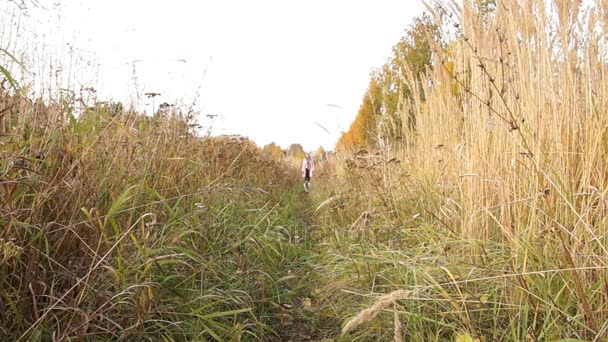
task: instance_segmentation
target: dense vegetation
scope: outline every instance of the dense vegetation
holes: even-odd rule
[[[7,339],[62,339],[68,336],[91,339],[127,337],[137,340],[143,338],[204,339],[223,336],[278,336],[279,332],[270,327],[281,315],[281,305],[291,304],[300,290],[299,265],[294,263],[309,249],[306,230],[300,224],[302,206],[293,191],[295,173],[278,163],[264,158],[252,143],[226,139],[199,139],[190,134],[186,119],[173,116],[147,118],[129,112],[113,113],[94,107],[76,119],[56,105],[48,106],[3,93],[3,108],[11,107],[12,118],[5,115],[2,143],[2,188],[0,295],[0,335]]]
[[[305,151],[296,143],[284,152],[275,143],[259,148],[247,140],[196,137],[190,113],[159,111],[153,119],[115,105],[98,104],[75,116],[77,100],[64,98],[37,100],[7,82],[0,92],[0,226],[0,335],[6,340],[220,340],[495,341],[598,341],[608,339],[608,296],[606,222],[608,178],[607,66],[608,6],[605,1],[479,0],[436,4],[409,26],[388,62],[373,73],[355,121],[339,141],[337,154],[316,153],[318,168],[312,193],[305,195],[299,182],[299,160]]]
[[[396,331],[410,339],[431,340],[459,337],[487,340],[603,340],[607,339],[606,208],[608,140],[605,103],[608,98],[606,43],[608,9],[605,2],[506,0],[437,4],[428,10],[433,21],[418,20],[408,32],[426,32],[427,41],[417,44],[414,36],[407,37],[395,47],[395,57],[380,69],[392,77],[374,75],[354,126],[342,139],[342,149],[359,148],[380,152],[379,156],[346,160],[343,179],[351,179],[339,202],[349,208],[330,218],[337,228],[351,222],[352,230],[339,230],[348,242],[336,246],[336,254],[350,260],[350,265],[369,279],[351,285],[363,294],[395,292],[382,303],[395,314],[384,318],[385,329],[394,322]],[[358,331],[359,336],[376,336],[384,331],[379,321]],[[366,227],[363,241],[351,231],[365,223]],[[419,55],[424,68],[408,61]],[[402,44],[412,47],[400,53]],[[396,93],[399,100],[395,108],[393,99]],[[371,98],[373,111],[367,108]],[[390,166],[400,160],[400,167]]]

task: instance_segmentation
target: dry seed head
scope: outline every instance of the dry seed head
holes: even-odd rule
[[[397,300],[406,298],[411,295],[411,291],[401,290],[397,290],[387,295],[382,297],[375,303],[370,307],[359,312],[355,317],[351,318],[343,328],[341,333],[341,337],[359,326],[369,322],[373,320],[381,311],[389,306],[394,304]]]

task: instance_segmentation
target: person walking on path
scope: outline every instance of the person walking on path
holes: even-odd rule
[[[303,159],[302,164],[302,175],[304,178],[304,188],[306,192],[310,191],[310,182],[313,175],[314,169],[314,163],[312,158],[311,157],[310,153],[307,153],[305,158]]]

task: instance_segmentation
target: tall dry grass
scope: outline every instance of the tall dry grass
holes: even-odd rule
[[[596,334],[603,333],[603,325],[607,318],[603,308],[606,304],[605,286],[606,248],[606,220],[607,158],[606,136],[607,118],[604,107],[607,99],[605,41],[608,25],[605,2],[599,1],[587,8],[578,1],[524,1],[499,1],[494,15],[484,16],[474,12],[470,3],[455,9],[461,16],[451,24],[463,35],[450,49],[449,53],[435,53],[435,68],[427,81],[434,86],[421,89],[427,100],[414,106],[418,127],[416,143],[404,151],[417,172],[436,174],[437,183],[455,186],[454,191],[441,191],[437,201],[454,200],[458,205],[457,215],[445,218],[463,239],[474,239],[484,244],[499,243],[508,246],[518,273],[550,268],[589,269],[560,273],[566,284],[568,295],[577,299],[576,309],[587,329]],[[453,71],[444,67],[449,60],[454,64]],[[418,158],[422,153],[435,158]],[[531,298],[524,290],[519,296]]]
[[[593,8],[585,8],[577,1],[552,1],[547,8],[544,1],[509,2],[499,1],[495,14],[485,18],[475,13],[469,4],[455,10],[462,15],[453,22],[463,37],[450,46],[448,52],[435,53],[435,67],[427,80],[436,86],[423,88],[427,101],[412,106],[416,114],[417,138],[412,151],[406,151],[413,165],[427,173],[434,169],[441,181],[458,186],[464,212],[457,225],[464,237],[484,240],[499,237],[508,241],[523,234],[529,239],[553,226],[576,241],[574,248],[578,251],[583,245],[596,251],[606,251],[603,241],[596,239],[604,233],[596,229],[604,213],[602,194],[606,188],[605,141],[606,117],[603,112],[606,90],[605,36],[606,30],[605,4],[597,2]],[[450,62],[454,64],[453,72],[443,66]],[[435,158],[419,158],[422,152]]]
[[[498,0],[495,12],[485,15],[477,11],[473,1],[453,2],[428,9],[458,38],[445,49],[435,45],[433,66],[420,84],[411,73],[404,78],[415,92],[412,102],[402,101],[402,120],[414,113],[417,130],[404,132],[404,142],[378,154],[376,164],[363,155],[348,158],[342,164],[342,193],[323,206],[336,238],[326,240],[332,258],[327,266],[332,272],[333,291],[341,291],[344,312],[352,312],[352,300],[398,290],[421,289],[420,296],[395,302],[400,308],[391,309],[400,316],[404,335],[415,341],[462,337],[490,340],[547,340],[558,339],[603,340],[607,338],[607,297],[606,194],[608,183],[608,145],[606,105],[608,99],[606,34],[608,29],[608,6],[604,0],[584,4],[578,1]],[[393,327],[388,317],[354,331],[356,338],[392,339]],[[403,167],[387,167],[394,156]]]

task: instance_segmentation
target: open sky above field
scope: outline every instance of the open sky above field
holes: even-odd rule
[[[264,0],[168,1],[133,0],[64,0],[49,2],[46,9],[32,11],[43,32],[56,32],[52,41],[93,52],[96,79],[91,81],[102,98],[137,102],[135,83],[140,93],[153,92],[162,93],[153,103],[191,103],[196,98],[201,123],[207,127],[210,123],[207,115],[218,115],[212,122],[213,134],[241,134],[249,137],[261,145],[274,141],[284,147],[297,142],[310,151],[321,145],[331,150],[342,131],[346,129],[355,116],[368,82],[371,69],[382,64],[412,18],[421,14],[425,6],[418,0],[331,1],[323,0],[295,1]],[[144,97],[139,100],[139,107],[152,112],[152,101]],[[52,30],[44,30],[46,24],[53,26]]]

